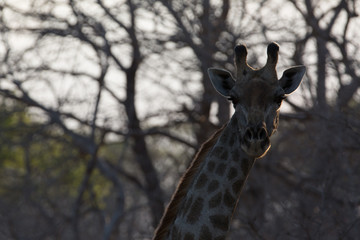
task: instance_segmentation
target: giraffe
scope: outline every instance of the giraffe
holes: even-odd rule
[[[264,156],[271,146],[270,138],[277,129],[279,121],[279,109],[283,100],[297,88],[302,80],[306,70],[305,66],[294,66],[284,71],[282,77],[278,79],[276,70],[279,48],[278,44],[273,42],[267,46],[267,62],[263,68],[255,69],[249,66],[247,62],[247,49],[245,45],[237,45],[234,50],[234,60],[236,68],[236,78],[229,72],[223,69],[213,68],[207,69],[210,79],[215,89],[222,95],[231,101],[235,110],[229,122],[217,131],[209,140],[204,143],[180,181],[171,199],[159,225],[154,234],[153,240],[193,240],[197,239],[208,240],[224,240],[229,229],[231,220],[243,187],[255,160]]]

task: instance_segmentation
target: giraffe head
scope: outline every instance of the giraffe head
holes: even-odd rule
[[[279,46],[275,43],[269,43],[267,50],[268,57],[266,65],[260,69],[254,69],[247,64],[247,49],[245,45],[237,45],[234,50],[235,54],[236,78],[233,77],[231,73],[225,70],[214,68],[210,68],[208,71],[212,84],[219,93],[232,101],[235,110],[233,118],[234,131],[239,132],[241,148],[249,155],[255,157],[260,157],[264,155],[270,147],[270,136],[277,130],[279,119],[279,109],[283,100],[298,87],[307,69],[303,66],[296,66],[285,70],[282,77],[278,79],[276,70],[276,66],[278,58]]]

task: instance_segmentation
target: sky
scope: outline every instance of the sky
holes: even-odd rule
[[[8,40],[12,54],[20,56],[18,67],[14,61],[14,78],[22,80],[32,96],[50,107],[57,108],[74,113],[84,118],[90,117],[94,110],[95,98],[98,88],[95,79],[100,73],[95,52],[87,45],[71,38],[51,38],[38,40],[30,30],[24,33],[14,32],[1,37]],[[184,66],[192,64],[193,52],[188,48],[183,48],[175,51],[169,42],[165,52],[154,54],[144,61],[138,74],[137,94],[137,104],[139,116],[145,118],[150,115],[156,116],[154,121],[167,121],[166,111],[179,106],[179,102],[188,105],[192,103],[191,98],[185,94],[193,96],[199,95],[202,91],[200,81],[202,75],[195,71],[186,71]],[[48,11],[70,23],[75,23],[76,19],[72,14],[66,0],[60,0],[54,5],[47,1],[5,1],[25,13],[32,5],[39,7],[38,11]],[[301,29],[301,24],[291,20],[296,15],[291,4],[280,0],[276,0],[266,4],[261,10],[263,15],[279,19],[279,23],[285,26],[290,23],[299,28],[295,31],[299,34],[306,29]],[[153,13],[141,10],[138,25],[140,29],[151,36],[152,32],[162,35],[169,35],[173,32],[171,22],[160,16],[155,17],[156,21],[150,23],[149,19],[154,17]],[[103,122],[108,121],[112,124],[117,124],[122,117],[123,112],[118,109],[118,102],[106,91],[102,98],[100,115]],[[120,47],[112,48],[124,65],[128,65],[130,52],[123,39],[124,33],[109,21],[106,21],[109,32],[106,36]],[[123,100],[125,84],[124,75],[114,64],[110,64],[109,71],[106,77],[107,86],[119,98]],[[36,21],[30,16],[25,18],[5,9],[4,13],[10,26],[17,29],[26,27],[35,29],[42,25],[51,28],[42,22]],[[278,69],[278,75],[281,76],[283,70],[291,65],[287,53],[292,45],[285,43],[281,45]],[[80,8],[91,16],[98,18],[104,13],[90,1],[83,1]],[[266,62],[266,45],[262,44],[257,48],[250,49],[249,56],[258,56],[258,68]],[[312,53],[316,50],[309,43],[307,59],[308,74],[316,74],[316,56]],[[290,98],[293,102],[304,104],[304,97],[309,98],[307,86],[303,84]],[[242,3],[235,1],[229,19],[235,21],[243,9]],[[329,97],[335,94],[338,87],[338,79],[333,79],[327,83]],[[247,12],[256,17],[258,1],[247,2]],[[335,1],[331,3],[318,5],[318,15],[333,7]],[[119,7],[121,13],[127,9],[118,1],[106,1],[107,6]],[[43,74],[37,74],[37,68],[44,64],[58,72],[43,71]],[[281,33],[269,30],[268,41],[276,40]],[[26,76],[21,72],[15,70],[29,67],[35,69]],[[127,24],[130,17],[126,14],[117,14],[120,20]],[[84,73],[83,77],[72,78],[66,71]],[[8,81],[1,81],[0,86],[4,88],[12,88],[11,79]],[[250,45],[265,40],[254,37],[246,40]],[[338,24],[334,34],[341,33],[343,24]],[[284,103],[281,110],[286,112],[292,109]],[[324,18],[323,24],[330,20],[331,15]],[[355,30],[351,29],[349,34],[358,35]],[[214,110],[211,121],[216,122]],[[181,94],[181,97],[173,98],[174,94]],[[4,49],[0,49],[0,54],[4,55]],[[255,19],[246,19],[250,23]],[[215,105],[211,109],[217,109]]]

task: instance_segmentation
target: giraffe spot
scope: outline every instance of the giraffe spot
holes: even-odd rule
[[[203,198],[198,197],[191,206],[187,216],[187,222],[191,224],[195,223],[199,218],[202,211],[203,206],[203,202],[204,202]]]
[[[240,155],[238,150],[236,148],[234,151],[233,149],[232,156],[232,160],[238,162],[240,158]]]
[[[184,236],[184,239],[182,240],[194,240],[195,238],[194,234],[188,232],[188,234],[187,232]]]
[[[231,208],[231,209],[235,206],[236,200],[228,190],[226,190],[224,196],[223,200],[225,205],[229,208]]]
[[[217,180],[213,180],[209,183],[208,187],[207,191],[209,192],[207,193],[210,193],[218,189],[219,185],[219,182]]]
[[[201,174],[196,183],[195,186],[196,189],[200,189],[200,188],[204,187],[208,179],[206,175],[205,174]]]
[[[245,181],[241,179],[239,180],[238,180],[234,183],[233,183],[232,187],[233,191],[236,195],[240,192],[243,186],[244,182]]]
[[[209,161],[207,165],[207,167],[209,172],[213,172],[213,171],[215,167],[215,162],[211,161]]]
[[[232,146],[234,145],[236,136],[235,134],[232,134],[229,139],[229,145]]]
[[[211,233],[208,227],[204,225],[201,228],[199,238],[199,240],[212,240],[212,238]]]
[[[226,215],[222,215],[218,214],[219,215],[214,215],[210,216],[210,222],[212,223],[213,227],[217,228],[223,231],[228,231],[229,225],[229,219]]]
[[[221,204],[222,194],[223,193],[218,193],[209,200],[209,208],[214,208],[220,205]]]
[[[227,176],[228,180],[230,180],[234,179],[237,175],[237,169],[233,167],[231,167],[228,172]]]
[[[222,160],[227,160],[228,156],[228,152],[229,151],[225,150],[221,153],[220,158]]]
[[[218,176],[223,176],[224,173],[226,169],[226,165],[227,164],[221,163],[217,166],[216,170],[216,174],[220,175]]]
[[[215,240],[224,240],[227,238],[224,236],[219,236],[215,238],[213,239]]]
[[[215,157],[218,158],[220,158],[220,156],[222,153],[224,148],[219,146],[218,146],[213,149],[211,154]]]

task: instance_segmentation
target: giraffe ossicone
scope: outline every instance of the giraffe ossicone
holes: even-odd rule
[[[270,147],[270,138],[277,128],[279,123],[279,110],[282,102],[287,96],[297,89],[306,71],[305,66],[296,66],[285,70],[281,78],[277,78],[276,66],[278,59],[279,46],[275,43],[269,43],[267,50],[268,59],[264,67],[256,69],[247,64],[247,49],[245,45],[237,45],[234,50],[234,60],[236,68],[236,79],[229,71],[217,68],[210,68],[208,71],[210,79],[215,89],[222,95],[230,100],[233,104],[235,111],[229,122],[219,130],[202,146],[192,163],[183,176],[172,198],[154,235],[153,240],[169,239],[174,240],[193,240],[197,239],[216,240],[224,239],[229,229],[232,216],[234,212],[243,186],[256,159],[264,156]]]

